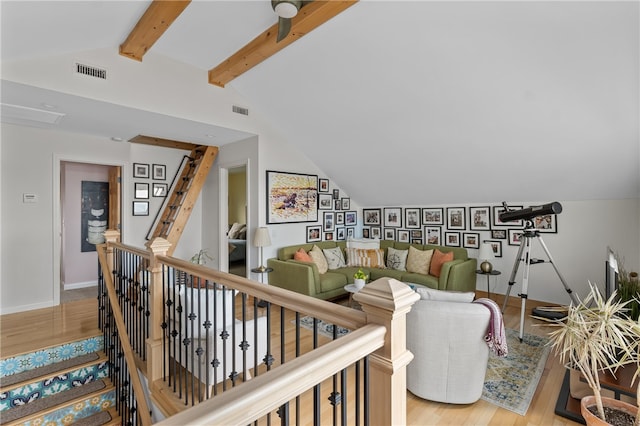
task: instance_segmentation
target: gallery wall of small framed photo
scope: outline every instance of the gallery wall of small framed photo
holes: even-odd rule
[[[423,244],[423,232],[420,228],[420,230],[411,229],[413,230],[410,230],[410,239],[411,243],[418,244]]]
[[[490,207],[486,206],[481,207],[469,207],[470,229],[478,231],[486,230],[490,230]]]
[[[462,243],[464,248],[477,249],[479,249],[480,244],[479,239],[480,241],[480,234],[478,233],[468,233],[464,232],[462,237],[463,239]]]
[[[382,225],[381,214],[381,209],[363,209],[363,225],[378,226]]]
[[[493,220],[492,222],[493,226],[504,227],[521,227],[525,225],[522,220],[504,222],[500,220],[500,214],[505,212],[504,206],[500,205],[498,206],[493,206],[493,214],[492,216]],[[509,205],[509,210],[520,210],[524,207],[521,205],[512,205],[514,206]]]
[[[420,229],[421,225],[421,219],[420,208],[405,208],[405,228],[412,229]]]
[[[316,242],[322,241],[321,240],[322,236],[321,231],[321,226],[317,225],[312,225],[314,226],[307,226],[306,229],[306,239],[307,243]]]
[[[157,164],[153,164],[152,173],[153,179],[156,180],[166,180],[166,165]]]
[[[168,187],[166,183],[153,183],[152,191],[153,197],[167,197]]]
[[[489,243],[490,244],[493,251],[495,257],[500,258],[502,257],[502,241],[496,240],[484,240],[483,242]]]
[[[331,210],[333,206],[333,199],[331,194],[319,194],[319,207],[317,207],[321,210]]]
[[[397,233],[399,242],[409,243],[410,241],[410,234],[408,230],[398,230]]]
[[[149,199],[149,184],[147,183],[141,183],[138,182],[134,183],[134,198],[137,199]]]
[[[346,197],[341,199],[341,209],[344,210],[349,210],[350,208],[350,198],[346,198]]]
[[[557,233],[557,215],[553,214],[548,214],[550,215],[546,215],[535,217],[533,221],[535,229],[542,233]]]
[[[368,226],[363,226],[362,231],[362,237],[365,238],[370,238],[370,227]]]
[[[325,232],[333,232],[335,229],[335,212],[324,212],[323,215],[323,228]]]
[[[345,223],[345,212],[336,212],[335,218],[336,220],[336,225],[344,225]]]
[[[370,238],[375,239],[381,239],[381,235],[382,231],[381,232],[381,227],[371,227],[370,230]]]
[[[355,211],[349,211],[345,212],[345,225],[348,226],[355,226],[357,223],[357,212]]]
[[[342,205],[340,199],[334,199],[334,210],[340,210]]]
[[[432,245],[441,245],[441,227],[437,226],[425,226],[424,229],[425,243]]]
[[[336,240],[341,241],[345,240],[346,238],[346,232],[345,227],[337,227],[336,230]]]
[[[384,227],[402,227],[402,208],[392,207],[384,207],[384,219],[383,223]]]
[[[508,232],[508,244],[514,246],[518,246],[521,244],[521,240],[524,232],[520,229],[509,229]]]
[[[444,219],[443,208],[422,208],[422,225],[444,225]]]
[[[466,230],[466,207],[447,207],[447,228],[451,230]]]
[[[507,229],[495,229],[491,230],[491,238],[494,239],[507,239]]]
[[[334,189],[333,192],[333,198],[335,199],[339,199],[340,197],[339,193],[340,195],[339,189]]]
[[[459,232],[455,232],[447,231],[449,232],[445,232],[445,239],[444,241],[446,246],[455,247],[460,247],[460,234]]]
[[[332,232],[326,232],[325,231],[324,236],[325,241],[330,241],[334,240],[334,233]]]
[[[324,193],[328,193],[329,191],[329,179],[320,178],[319,180],[318,191]]]
[[[149,214],[149,202],[147,201],[133,201],[132,210],[132,215],[135,216],[148,216]]]
[[[346,230],[346,235],[347,239],[354,238],[355,234],[355,228],[353,227],[347,227]]]
[[[388,240],[394,241],[395,239],[396,233],[396,229],[392,228],[385,228],[383,232],[383,239]]]
[[[133,177],[136,178],[149,178],[150,176],[150,166],[149,164],[137,163],[133,163]]]

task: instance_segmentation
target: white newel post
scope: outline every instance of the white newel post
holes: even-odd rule
[[[371,392],[370,405],[370,418],[374,420],[374,424],[395,425],[405,425],[407,412],[406,395],[406,367],[413,358],[413,354],[406,349],[406,315],[410,310],[412,305],[420,298],[418,294],[405,284],[394,279],[382,278],[370,283],[352,297],[361,305],[363,310],[367,315],[367,322],[383,325],[388,329],[385,338],[385,345],[370,355],[370,387],[376,392]]]
[[[149,384],[157,380],[162,378],[162,361],[163,357],[162,348],[162,334],[163,310],[162,287],[163,283],[162,274],[162,266],[157,260],[157,256],[165,256],[171,246],[170,242],[157,236],[146,244],[150,254],[150,260],[148,270],[150,277],[149,283],[150,293],[150,333],[149,338],[146,343],[147,347],[147,373]]]

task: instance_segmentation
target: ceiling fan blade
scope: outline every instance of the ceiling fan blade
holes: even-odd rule
[[[286,38],[290,31],[291,27],[291,19],[289,18],[285,18],[279,17],[278,25],[278,29],[277,42],[279,42],[283,39]]]

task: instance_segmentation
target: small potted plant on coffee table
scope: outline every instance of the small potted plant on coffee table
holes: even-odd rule
[[[602,396],[599,374],[606,371],[613,373],[620,367],[627,364],[637,364],[640,336],[638,324],[625,315],[627,302],[620,302],[614,293],[606,301],[595,286],[590,283],[590,292],[577,306],[569,305],[565,319],[551,321],[559,328],[549,334],[555,352],[567,367],[579,370],[593,392],[593,396],[587,396],[581,399],[581,412],[587,424],[620,424],[613,422],[612,413],[617,412],[628,413],[634,421],[639,409],[631,404]],[[595,413],[589,409],[596,407]]]
[[[368,277],[362,270],[363,269],[358,269],[358,270],[354,275],[354,284],[358,290],[362,289],[364,286]]]

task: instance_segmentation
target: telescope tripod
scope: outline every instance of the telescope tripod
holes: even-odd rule
[[[503,304],[502,310],[503,314],[507,305],[511,289],[515,283],[515,279],[520,262],[524,262],[524,267],[522,279],[522,293],[518,295],[521,297],[521,307],[519,336],[521,343],[523,339],[524,329],[524,315],[526,308],[526,303],[528,287],[530,265],[541,263],[545,263],[545,260],[531,258],[531,245],[533,239],[537,239],[542,247],[559,278],[574,304],[578,305],[579,301],[567,284],[554,262],[550,253],[541,236],[539,231],[535,229],[531,221],[527,220],[523,235],[522,236],[519,248],[508,284],[508,287]]]

